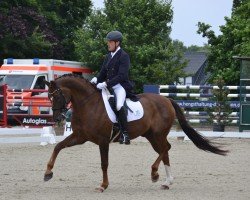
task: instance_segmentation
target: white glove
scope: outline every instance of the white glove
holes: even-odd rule
[[[98,83],[96,87],[99,89],[105,89],[107,86],[106,82],[101,82],[103,83]]]
[[[93,84],[97,84],[97,78],[95,77],[93,77],[90,82]]]

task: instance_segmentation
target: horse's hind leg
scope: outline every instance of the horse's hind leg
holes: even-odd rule
[[[158,171],[159,165],[162,160],[164,157],[166,153],[170,148],[171,147],[169,143],[166,143],[166,135],[164,134],[153,133],[149,133],[145,135],[145,136],[151,144],[153,148],[159,155],[158,157],[151,167],[151,180],[154,182],[158,181],[159,177]]]
[[[169,160],[169,156],[168,152],[169,150],[171,147],[170,143],[167,140],[166,138],[167,147],[168,145],[169,147],[168,151],[167,150],[163,156],[162,160],[164,164],[166,173],[166,179],[164,183],[162,185],[162,189],[169,189],[169,184],[170,186],[173,182],[173,178],[174,179],[172,175],[171,174],[170,164]]]
[[[169,185],[173,183],[173,177],[171,176],[170,167],[169,156],[168,151],[170,150],[171,146],[169,142],[167,141],[166,136],[165,134],[153,134],[152,133],[145,135],[145,136],[151,144],[153,148],[159,155],[155,162],[154,162],[152,166],[151,177],[152,181],[154,182],[158,181],[159,177],[158,171],[159,165],[161,161],[162,160],[164,164],[166,172],[166,181],[162,184],[162,188],[165,189],[169,189]]]
[[[67,137],[62,141],[60,142],[56,145],[52,154],[47,165],[47,169],[44,176],[44,181],[48,181],[49,180],[53,177],[53,173],[52,170],[54,166],[55,161],[59,152],[64,148],[73,146],[79,144],[84,144],[82,143],[86,142],[85,138],[81,138],[77,136],[78,135],[72,133],[72,134]]]

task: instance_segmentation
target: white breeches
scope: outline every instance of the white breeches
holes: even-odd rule
[[[119,84],[116,85],[112,87],[114,91],[114,94],[115,92],[117,98],[116,107],[117,111],[119,111],[124,104],[126,97],[126,92],[124,88]]]

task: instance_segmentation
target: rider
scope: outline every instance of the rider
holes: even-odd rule
[[[97,88],[100,89],[108,88],[112,88],[116,96],[116,108],[118,112],[118,121],[119,121],[122,133],[119,139],[120,144],[130,144],[130,139],[128,133],[127,122],[127,118],[126,111],[124,107],[124,103],[126,98],[126,94],[131,91],[133,87],[130,82],[128,76],[129,69],[130,65],[130,58],[128,54],[121,48],[122,37],[122,33],[118,31],[111,31],[106,36],[108,48],[109,53],[107,55],[104,61],[100,72],[97,77],[92,78],[91,83],[97,84]]]

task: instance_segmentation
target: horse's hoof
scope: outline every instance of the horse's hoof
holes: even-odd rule
[[[157,182],[159,179],[159,175],[158,174],[153,176],[152,175],[151,179],[153,183]]]
[[[169,188],[169,186],[165,185],[161,185],[161,189],[166,190],[170,189]]]
[[[49,181],[53,176],[53,172],[48,173],[50,174],[45,174],[44,177],[44,181]]]
[[[97,192],[101,192],[100,193],[104,192],[105,188],[100,186],[100,187],[95,188],[96,193]]]

